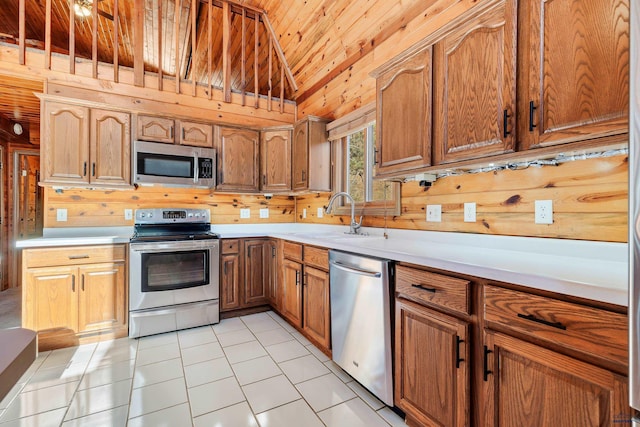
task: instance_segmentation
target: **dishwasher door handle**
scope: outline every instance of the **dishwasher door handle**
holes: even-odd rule
[[[345,264],[335,261],[331,261],[331,265],[332,265],[341,270],[358,274],[370,277],[379,278],[382,276],[381,272],[372,271],[363,269]]]

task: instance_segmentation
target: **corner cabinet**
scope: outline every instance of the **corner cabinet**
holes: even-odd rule
[[[43,173],[42,182],[46,184],[115,187],[130,186],[130,117],[128,113],[75,105],[52,101],[42,100],[42,120],[43,136],[41,166]]]
[[[229,127],[215,126],[215,147],[217,151],[218,178],[216,188],[219,191],[250,192],[259,192],[259,146],[260,136],[258,131]]]
[[[78,341],[85,342],[126,336],[128,332],[128,314],[127,307],[128,295],[126,265],[126,245],[84,246],[83,247],[23,249],[23,282],[22,323],[23,327],[37,331],[40,350],[76,345]]]
[[[313,116],[309,116],[295,124],[293,132],[292,155],[292,191],[331,191],[332,182],[331,147],[326,130],[328,120]]]
[[[292,187],[291,184],[291,141],[292,129],[290,128],[271,128],[263,129],[261,133],[260,153],[261,163],[261,181],[260,186],[262,191],[269,192],[290,191]]]
[[[431,165],[432,121],[432,46],[411,56],[377,76],[376,82],[377,116],[377,150],[375,176],[380,177],[406,172]]]
[[[434,97],[434,161],[438,164],[511,152],[515,149],[516,79],[516,34],[517,12],[515,0],[504,0],[485,12],[466,21],[434,45],[434,85],[436,89]]]
[[[519,133],[522,149],[540,147],[628,133],[629,83],[629,0],[549,0],[540,2],[520,2],[522,25],[519,32],[520,70],[523,91],[520,95],[519,122]]]

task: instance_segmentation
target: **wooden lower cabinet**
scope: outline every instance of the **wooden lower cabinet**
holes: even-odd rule
[[[485,379],[483,384],[485,399],[485,426],[507,427],[542,426],[584,427],[630,425],[631,416],[628,405],[627,378],[612,372],[545,348],[504,334],[488,331],[485,337]]]
[[[417,426],[469,426],[470,369],[468,327],[469,323],[399,298],[395,306],[396,319],[395,330],[395,382],[394,399],[396,406],[405,411],[407,424]]]
[[[23,254],[23,284],[22,327],[38,331],[39,349],[43,350],[76,345],[82,342],[126,336],[128,332],[128,295],[126,261],[126,253],[124,245],[41,249],[24,249]]]
[[[239,253],[233,253],[229,254],[222,254],[221,259],[220,272],[221,270],[220,291],[220,308],[221,312],[237,309],[241,307],[240,298],[240,265],[241,261]]]
[[[302,325],[302,288],[301,284],[302,276],[302,264],[288,259],[284,259],[282,268],[283,274],[282,288],[280,289],[281,295],[280,313],[294,325],[301,329]]]
[[[304,273],[302,298],[303,304],[303,330],[319,343],[328,349],[331,345],[330,313],[329,290],[329,273],[315,268],[304,265]]]
[[[244,240],[244,251],[245,255],[243,305],[245,307],[259,305],[263,305],[268,303],[267,293],[269,288],[268,284],[271,253],[269,244],[269,240],[259,239]]]

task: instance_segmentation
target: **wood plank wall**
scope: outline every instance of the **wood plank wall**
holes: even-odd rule
[[[136,190],[95,190],[83,189],[63,190],[45,189],[45,198],[44,227],[93,227],[116,226],[133,226],[133,220],[124,220],[124,209],[153,208],[159,207],[196,208],[210,209],[212,222],[217,224],[282,223],[295,222],[295,201],[293,197],[285,196],[274,196],[269,201],[263,195],[245,195],[217,193],[211,194],[207,189],[183,189],[152,187],[141,187]],[[67,222],[56,221],[56,210],[59,208],[67,209]],[[240,208],[249,208],[251,212],[251,219],[240,219]],[[269,208],[269,219],[259,219],[259,208]]]
[[[461,232],[521,236],[549,237],[600,241],[627,242],[628,204],[628,157],[624,156],[573,161],[556,166],[535,167],[514,171],[509,170],[454,176],[438,179],[431,188],[422,188],[415,182],[402,184],[401,215],[386,217],[387,228]],[[331,193],[319,193],[296,198],[296,221],[302,223],[349,224],[349,216],[327,215],[320,219],[316,215],[318,207],[326,206]],[[554,221],[552,225],[534,224],[534,200],[553,200]],[[442,222],[434,223],[425,221],[427,204],[442,204]],[[477,222],[465,223],[463,219],[463,206],[465,202],[477,202]],[[363,226],[384,227],[386,219],[382,216],[364,216]],[[302,209],[307,208],[307,219],[302,218]]]

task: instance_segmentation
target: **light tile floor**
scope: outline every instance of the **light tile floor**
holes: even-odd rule
[[[138,339],[123,339],[40,353],[37,359],[0,405],[0,427],[15,426],[182,426],[262,427],[367,426],[405,426],[403,420],[355,381],[274,312],[265,312],[226,320],[216,325],[169,333]]]

